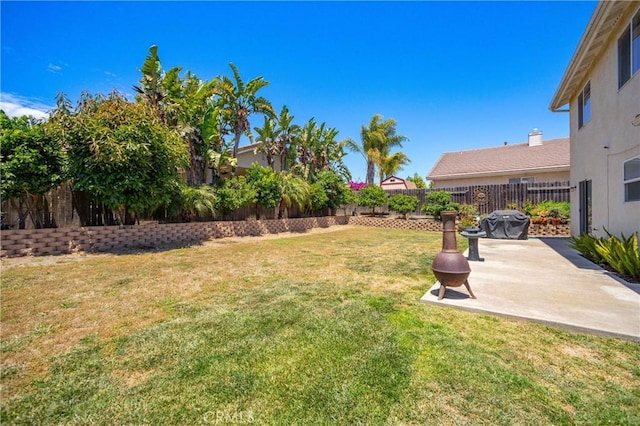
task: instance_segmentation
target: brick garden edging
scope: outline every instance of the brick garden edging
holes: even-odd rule
[[[409,220],[393,218],[378,218],[366,216],[351,216],[349,219],[349,224],[354,225],[389,228],[411,230],[442,232],[442,222],[429,218],[413,220]],[[528,235],[532,237],[570,237],[570,224],[554,225],[543,225],[531,224],[528,231]]]
[[[255,236],[288,232],[300,232],[319,227],[324,228],[348,223],[348,218],[344,216],[331,216],[327,217],[298,218],[273,220],[222,221],[161,224],[156,223],[127,226],[83,227],[17,230],[0,230],[0,257],[52,255],[67,254],[77,252],[98,252],[140,248],[145,249],[181,244],[188,244],[202,242],[217,238],[237,236]]]

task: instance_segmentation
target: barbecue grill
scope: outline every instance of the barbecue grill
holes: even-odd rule
[[[514,210],[496,210],[491,213],[480,221],[480,228],[485,232],[488,238],[499,239],[515,239],[526,240],[530,221],[528,217],[520,211]]]

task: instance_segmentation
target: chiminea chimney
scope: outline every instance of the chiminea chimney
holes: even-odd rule
[[[528,144],[530,147],[533,146],[538,146],[542,145],[542,131],[541,131],[536,128],[534,128],[528,135]]]

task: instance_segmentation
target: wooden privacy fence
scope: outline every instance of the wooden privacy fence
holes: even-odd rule
[[[528,199],[534,204],[547,200],[570,202],[570,186],[568,181],[562,182],[505,184],[499,185],[480,185],[433,189],[392,190],[386,191],[390,195],[400,193],[415,196],[420,200],[415,214],[420,215],[428,193],[437,190],[443,190],[451,193],[453,202],[478,206],[479,214],[487,214],[495,210],[504,209],[510,204],[515,203],[520,209]],[[107,226],[116,224],[114,214],[101,203],[97,203],[85,195],[72,192],[69,184],[65,184],[46,194],[36,212],[39,216],[45,228],[64,228],[74,226]],[[220,219],[236,221],[258,216],[262,219],[276,219],[274,210],[268,212],[252,207],[246,207],[225,215]],[[8,202],[2,201],[2,222],[3,228],[18,229],[19,225],[17,212],[13,210]],[[288,217],[292,218],[330,215],[334,213],[327,209],[310,214],[292,206],[288,211]],[[343,209],[346,215],[371,212],[370,207],[358,207],[354,205]],[[150,219],[162,222],[170,221],[164,213]],[[388,213],[387,205],[376,209],[376,213]],[[25,224],[30,228],[30,223]]]
[[[452,194],[452,201],[456,203],[473,205],[477,206],[480,214],[488,214],[495,210],[506,209],[508,204],[515,204],[521,209],[529,199],[533,205],[547,200],[558,202],[570,202],[570,185],[568,181],[560,181],[556,182],[503,184],[495,185],[478,185],[432,189],[387,190],[388,195],[400,193],[418,197],[419,203],[416,213],[420,215],[422,207],[425,203],[427,194],[432,191],[446,191]]]
[[[57,188],[46,193],[42,198],[32,214],[36,216],[43,228],[55,228],[109,226],[120,225],[115,214],[103,203],[93,200],[85,193],[72,191],[70,183],[64,183]],[[34,228],[31,217],[21,216],[8,200],[2,200],[0,207],[0,229],[30,229]],[[244,207],[216,218],[217,220],[230,221],[238,221],[255,218],[262,219],[278,219],[275,209],[267,210],[254,205]],[[156,212],[153,216],[136,218],[130,215],[127,216],[125,225],[132,225],[149,220],[163,223],[180,222],[181,217],[172,217],[167,210]],[[294,205],[286,209],[284,217],[291,218],[316,217],[330,216],[333,212],[327,208],[315,211],[307,211]],[[203,218],[202,221],[210,221],[214,218]]]

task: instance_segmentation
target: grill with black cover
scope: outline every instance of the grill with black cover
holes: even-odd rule
[[[530,221],[528,217],[520,211],[514,210],[496,210],[491,213],[480,221],[480,228],[485,232],[488,238],[499,239],[515,239],[526,240]]]

